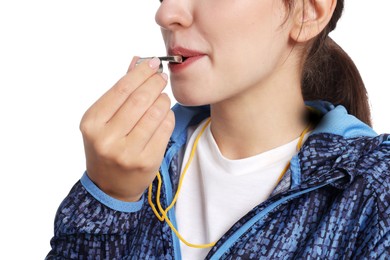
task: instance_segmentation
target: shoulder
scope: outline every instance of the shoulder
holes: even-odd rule
[[[388,217],[390,213],[390,140],[389,135],[380,135],[376,137],[366,137],[348,141],[350,146],[344,156],[350,157],[349,163],[349,167],[353,177],[350,183],[343,194],[348,194],[361,204],[362,209],[368,210],[366,216],[376,216],[377,225],[389,230],[390,226],[390,220]]]
[[[366,180],[368,184],[374,186],[375,190],[380,191],[390,191],[390,145],[390,135],[380,135],[376,137],[359,138],[354,140],[350,143],[354,150],[358,151],[356,155],[356,176],[360,176]]]
[[[338,181],[332,183],[332,186],[344,191],[343,194],[353,198],[357,196],[362,199],[377,197],[382,202],[390,201],[390,135],[362,136],[347,138],[339,135],[329,134],[317,134],[308,139],[308,144],[301,153],[302,172],[306,175],[310,176],[315,175],[328,175],[330,180],[341,176],[345,176]],[[313,171],[313,163],[317,164]]]

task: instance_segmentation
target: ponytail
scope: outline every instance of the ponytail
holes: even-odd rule
[[[304,65],[302,79],[302,93],[305,100],[325,100],[337,105],[342,105],[347,109],[349,113],[355,116],[367,124],[371,126],[371,118],[367,92],[359,72],[354,63],[338,44],[333,41],[328,35],[336,26],[337,22],[341,16],[344,5],[344,0],[338,0],[337,5],[331,20],[325,29],[317,36],[308,52]]]

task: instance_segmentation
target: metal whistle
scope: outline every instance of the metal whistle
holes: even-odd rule
[[[178,55],[174,55],[176,56],[167,56],[157,57],[162,61],[166,61],[172,63],[182,63],[183,59],[182,56]],[[141,58],[136,62],[136,66],[145,60],[154,58],[152,57],[143,57],[145,58]],[[158,71],[160,73],[164,72],[163,71],[163,65],[161,61]]]

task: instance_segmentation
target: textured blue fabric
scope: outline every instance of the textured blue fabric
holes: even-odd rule
[[[209,252],[207,259],[212,259],[215,255],[220,259],[388,259],[390,254],[390,154],[389,135],[374,136],[373,132],[366,130],[363,123],[349,119],[342,109],[333,107],[327,102],[324,109],[326,122],[319,123],[320,130],[311,134],[291,164],[286,176],[291,176],[291,186],[278,192],[246,214],[232,226]],[[166,224],[157,220],[146,201],[137,212],[122,212],[108,207],[93,196],[79,181],[72,189],[59,208],[55,220],[55,232],[51,242],[52,249],[46,259],[181,259],[177,239]],[[185,111],[191,111],[192,119],[181,125],[176,138],[171,140],[167,149],[163,177],[164,187],[161,196],[163,207],[167,206],[176,190],[180,172],[180,161],[178,157],[188,125],[195,124],[208,115],[206,110],[202,109],[195,112],[188,108],[177,107],[183,117],[187,117]],[[330,128],[325,126],[338,123],[343,126],[332,132]],[[357,126],[358,130],[351,129],[350,125],[342,124],[343,120]],[[156,181],[153,185],[153,195],[156,191]],[[169,213],[174,217],[174,210]]]

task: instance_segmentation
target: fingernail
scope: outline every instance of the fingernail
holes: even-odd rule
[[[165,79],[163,80],[168,81],[168,75],[165,73],[161,73],[161,76]]]
[[[160,60],[156,57],[153,57],[150,61],[149,59],[149,64],[150,68],[155,69],[157,69],[158,68],[160,64]]]

